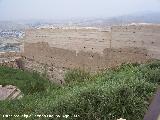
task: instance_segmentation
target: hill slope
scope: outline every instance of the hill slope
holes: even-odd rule
[[[34,115],[45,114],[49,114],[53,115],[53,119],[63,119],[64,115],[69,115],[69,119],[73,120],[77,119],[82,120],[93,120],[102,119],[111,120],[115,120],[122,117],[128,120],[142,120],[145,113],[148,107],[150,99],[153,95],[157,88],[160,83],[160,62],[152,62],[154,63],[143,64],[141,65],[137,64],[133,64],[123,65],[117,68],[108,70],[103,72],[92,75],[83,71],[77,70],[72,70],[65,74],[65,79],[67,84],[63,87],[59,87],[49,83],[43,79],[37,74],[34,74],[23,71],[0,67],[0,84],[12,84],[17,86],[26,94],[22,99],[13,101],[1,101],[0,104],[1,107],[0,112],[0,118],[4,114],[17,114],[21,115],[26,114],[32,114],[32,117],[28,119],[39,119]],[[50,119],[42,116],[41,120],[42,119]],[[55,115],[60,115],[60,118],[59,118]],[[22,119],[22,117],[15,119]],[[30,92],[31,89],[34,92]]]

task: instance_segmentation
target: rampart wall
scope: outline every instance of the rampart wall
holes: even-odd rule
[[[116,49],[119,48],[133,47],[136,48],[136,47],[146,49],[147,51],[147,55],[151,57],[152,58],[156,59],[160,59],[160,25],[132,25],[128,26],[116,26],[112,27],[112,33],[111,31],[112,37],[111,47],[114,49],[115,47]]]
[[[28,69],[34,70],[38,71],[42,73],[47,72],[49,78],[55,82],[64,83],[63,78],[64,73],[66,69],[78,68],[94,72],[108,68],[117,66],[123,63],[134,63],[136,62],[141,63],[146,61],[150,59],[160,59],[160,25],[129,25],[127,26],[113,26],[110,31],[97,29],[45,29],[31,29],[26,31],[26,35],[24,38],[24,50],[23,54],[24,58],[25,66]]]
[[[96,71],[98,70],[116,66],[128,62],[143,62],[149,59],[160,59],[160,53],[159,49],[160,45],[160,26],[156,25],[131,25],[129,26],[113,26],[110,31],[91,29],[65,30],[57,29],[59,30],[54,29],[50,29],[28,30],[26,33],[24,48],[24,55],[27,59],[31,59],[47,65],[56,67],[57,68],[79,68],[87,70]]]
[[[143,62],[149,59],[160,59],[160,44],[160,25],[131,25],[129,26],[113,26],[110,31],[91,29],[65,30],[59,29],[34,29],[26,31],[26,36],[24,39],[25,42],[24,47],[24,55],[26,59],[37,61],[37,62],[58,68],[64,68],[68,69],[73,68],[78,68],[87,70],[91,71],[95,71],[107,68],[116,66],[127,62]]]
[[[6,52],[4,53],[0,53],[0,66],[5,66],[13,68],[19,68],[23,69],[23,65],[21,55],[21,53],[15,52]]]

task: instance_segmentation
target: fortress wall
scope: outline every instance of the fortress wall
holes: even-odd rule
[[[4,53],[0,53],[0,66],[5,66],[13,68],[23,68],[22,60],[21,57],[21,53],[17,52],[19,53],[15,52],[8,52]]]
[[[132,25],[128,26],[113,26],[112,29],[112,40],[111,44],[112,48],[120,48],[135,47],[136,50],[136,47],[146,49],[148,52],[148,56],[152,56],[151,57],[156,59],[160,59],[160,49],[159,51],[160,45],[160,26],[158,25]]]
[[[19,52],[0,52],[0,58],[5,58],[16,57],[20,57],[21,55],[21,53]]]
[[[28,60],[28,58],[36,61],[40,63],[44,63],[50,66],[53,66],[57,68],[79,68],[89,70],[94,70],[99,69],[104,67],[104,57],[99,54],[90,52],[85,52],[81,51],[78,53],[75,52],[77,51],[66,50],[61,48],[51,47],[50,47],[48,43],[44,42],[38,42],[40,43],[35,43],[29,44],[31,43],[25,43],[25,50],[24,55]]]
[[[41,64],[47,64],[48,66],[52,66],[61,69],[79,68],[91,71],[95,71],[119,65],[123,63],[140,62],[140,63],[152,58],[156,58],[160,59],[160,50],[157,48],[160,48],[160,26],[150,25],[132,25],[130,26],[113,26],[110,32],[106,31],[101,31],[93,29],[77,29],[79,30],[72,29],[68,30],[56,29],[40,29],[28,30],[24,39],[25,43],[24,44],[24,51],[23,55],[26,59],[30,59],[35,61]]]
[[[136,48],[131,48],[131,47],[129,48],[116,48],[118,49],[111,48],[109,54],[105,55],[105,62],[106,68],[111,67],[115,67],[121,65],[123,63],[142,63],[148,60],[149,58],[149,56],[147,56],[147,51],[143,49],[139,48],[135,49]],[[103,52],[106,53],[106,51]]]
[[[145,50],[139,49],[128,48],[126,49],[112,49],[108,48],[104,49],[103,54],[103,55],[97,53],[80,51],[79,53],[76,53],[76,51],[67,50],[60,48],[51,47],[45,42],[39,42],[37,43],[25,43],[25,49],[24,56],[28,59],[34,60],[40,63],[47,64],[45,65],[52,66],[58,68],[65,69],[78,68],[89,71],[96,71],[110,67],[113,67],[119,65],[123,63],[130,62],[142,62],[146,60],[147,58],[146,54],[147,54]]]
[[[54,47],[66,49],[71,50],[76,50],[77,52],[82,51],[86,51],[84,52],[91,51],[95,53],[98,52],[98,53],[102,53],[105,48],[108,47],[109,47],[111,36],[110,32],[106,31],[101,31],[94,29],[77,29],[79,30],[73,29],[66,30],[60,29],[32,29],[26,31],[26,35],[24,39],[24,41],[28,42],[28,43],[47,42],[49,43],[49,46]]]

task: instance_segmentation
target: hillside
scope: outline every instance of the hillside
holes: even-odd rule
[[[77,18],[67,19],[63,19],[57,20],[59,19],[47,20],[40,19],[34,20],[21,20],[13,22],[14,21],[0,21],[0,31],[3,30],[23,30],[27,28],[43,26],[44,25],[49,25],[62,27],[67,26],[81,26],[90,27],[88,26],[95,27],[106,27],[114,25],[118,25],[134,23],[149,23],[160,24],[160,13],[158,12],[140,12],[142,13],[137,13],[125,15],[113,17],[105,18],[106,17],[98,18],[100,17],[94,18]]]
[[[21,89],[25,96],[22,99],[13,101],[0,101],[0,118],[4,114],[18,115],[29,114],[33,114],[29,119],[39,119],[34,115],[45,114],[51,114],[54,119],[62,119],[67,116],[62,115],[68,115],[69,119],[73,120],[77,119],[82,120],[95,120],[100,119],[115,120],[121,117],[130,120],[142,120],[150,102],[151,98],[156,90],[156,89],[160,83],[159,79],[160,77],[160,62],[155,62],[144,64],[131,64],[123,65],[119,67],[114,69],[110,69],[103,72],[92,75],[86,72],[78,70],[72,70],[67,72],[65,76],[66,83],[63,87],[51,84],[44,78],[40,77],[37,73],[31,73],[24,71],[18,70],[2,67],[0,67],[0,84],[4,85],[11,84],[16,86]],[[21,117],[17,118],[16,119],[23,119],[22,115]],[[43,116],[41,116],[45,119],[50,119]],[[15,119],[12,115],[11,119]],[[57,117],[59,114],[60,118]]]
[[[80,21],[81,20],[74,22],[78,25],[83,26],[96,26],[103,27],[115,25],[129,24],[134,23],[147,23],[160,24],[160,13],[158,12],[143,12],[141,13],[137,13],[125,15],[113,17],[107,18],[96,18],[84,19]]]

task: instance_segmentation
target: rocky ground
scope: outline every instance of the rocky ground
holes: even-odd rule
[[[10,85],[8,85],[4,86],[0,85],[0,100],[6,100],[19,99],[23,96],[20,90],[20,88],[19,90],[16,86]]]

